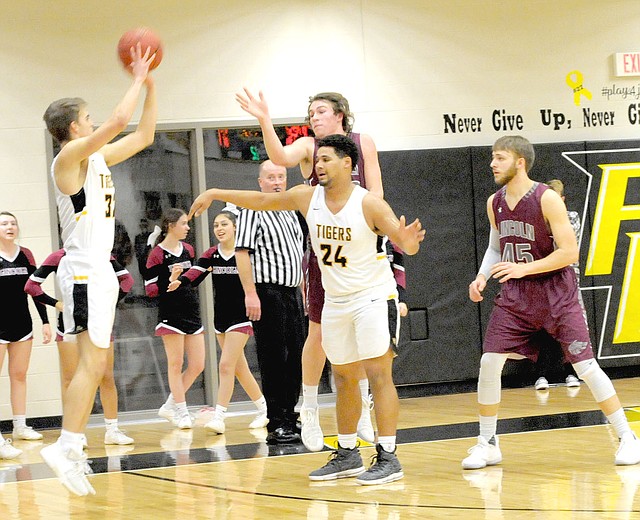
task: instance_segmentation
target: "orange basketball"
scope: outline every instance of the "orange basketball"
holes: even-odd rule
[[[125,68],[130,71],[131,57],[130,49],[135,46],[140,42],[143,56],[148,46],[150,49],[149,57],[155,53],[155,57],[148,70],[154,70],[160,63],[163,57],[162,50],[162,44],[158,35],[152,29],[145,27],[139,27],[125,32],[119,40],[117,49],[119,57]]]

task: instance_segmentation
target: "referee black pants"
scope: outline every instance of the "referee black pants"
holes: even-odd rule
[[[280,427],[293,429],[296,418],[294,408],[298,401],[301,389],[302,375],[301,357],[306,334],[306,330],[302,298],[300,289],[273,284],[256,284],[256,288],[261,304],[261,320],[253,322],[258,361],[261,374],[263,393],[267,402],[269,422],[268,431],[273,431]]]

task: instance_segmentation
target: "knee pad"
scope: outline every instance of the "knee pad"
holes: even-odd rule
[[[483,354],[481,359],[478,386],[478,403],[484,405],[490,405],[499,404],[501,397],[501,375],[503,368],[509,354],[502,354],[489,352]]]
[[[614,396],[616,392],[610,379],[601,368],[595,359],[591,359],[572,364],[576,372],[577,376],[585,382],[591,391],[596,401],[600,403]]]

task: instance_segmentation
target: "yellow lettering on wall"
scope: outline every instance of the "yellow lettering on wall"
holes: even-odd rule
[[[599,165],[603,171],[597,203],[585,272],[586,276],[605,275],[611,274],[621,222],[625,220],[640,220],[640,205],[629,205],[625,206],[624,202],[629,178],[640,177],[640,163],[627,163],[625,164],[617,164]]]
[[[613,340],[613,344],[617,343],[640,342],[640,336],[640,253],[639,249],[640,239],[640,232],[636,232],[627,234],[631,239],[622,287],[620,302],[618,310]]]

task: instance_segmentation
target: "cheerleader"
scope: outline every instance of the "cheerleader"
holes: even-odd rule
[[[214,310],[214,325],[217,339],[222,353],[219,362],[219,386],[214,416],[204,427],[210,431],[220,434],[225,432],[225,416],[234,388],[235,377],[258,408],[258,414],[249,425],[251,429],[265,427],[268,423],[266,401],[259,386],[250,370],[244,352],[244,348],[253,331],[252,323],[247,318],[244,300],[244,293],[237,270],[235,255],[235,230],[236,216],[230,210],[224,210],[215,217],[213,224],[214,233],[219,244],[210,248],[198,259],[197,264],[169,284],[168,291],[173,291],[180,287],[197,286],[211,271],[215,291]]]
[[[5,355],[8,350],[11,403],[13,415],[13,440],[41,440],[42,435],[26,425],[26,377],[29,364],[33,341],[32,322],[24,287],[29,276],[36,268],[34,257],[30,250],[15,243],[20,233],[16,217],[8,212],[0,212],[0,293],[2,297],[0,301],[0,370],[3,364]],[[51,342],[51,332],[45,306],[37,302],[36,307],[43,324],[42,334],[44,343]],[[0,459],[10,459],[19,456],[22,451],[12,446],[0,434]]]
[[[204,369],[205,357],[205,347],[199,307],[198,293],[190,286],[182,287],[175,291],[167,292],[168,285],[184,271],[192,267],[195,259],[194,249],[187,243],[183,242],[189,230],[187,215],[182,210],[173,208],[167,211],[163,217],[160,235],[156,241],[156,246],[150,251],[146,266],[145,285],[146,295],[159,298],[159,322],[154,333],[162,338],[168,362],[168,381],[171,392],[167,400],[158,411],[158,415],[173,422],[179,429],[192,429],[193,423],[186,406],[186,392]],[[187,368],[182,371],[185,352],[187,357]]]

